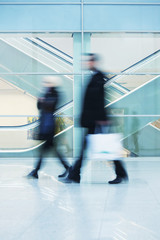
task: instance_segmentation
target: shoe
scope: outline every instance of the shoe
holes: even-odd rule
[[[107,182],[110,184],[118,184],[123,182],[124,181],[128,181],[128,177],[127,176],[122,178],[123,177],[117,176],[114,180]]]
[[[38,179],[38,174],[36,170],[34,170],[30,172],[27,176],[27,178],[31,178]]]
[[[69,167],[68,167],[63,174],[58,175],[58,178],[63,178],[68,176],[69,172]]]
[[[78,179],[72,179],[68,177],[67,177],[63,179],[58,180],[64,183],[80,183],[80,178]]]

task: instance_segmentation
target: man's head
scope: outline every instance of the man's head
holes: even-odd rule
[[[96,68],[97,63],[99,60],[99,58],[97,54],[89,53],[84,55],[85,59],[85,63],[86,63],[88,69],[92,70]]]

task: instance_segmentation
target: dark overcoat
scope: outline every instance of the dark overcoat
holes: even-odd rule
[[[81,121],[81,126],[86,128],[95,127],[97,121],[107,121],[104,101],[104,85],[106,82],[105,77],[101,71],[94,71],[92,75],[89,83],[86,89],[85,95],[84,96],[84,100],[82,108]]]

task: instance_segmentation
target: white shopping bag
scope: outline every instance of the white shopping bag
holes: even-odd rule
[[[88,156],[89,158],[94,159],[100,159],[113,160],[117,160],[121,158],[122,158],[122,154],[123,148],[121,141],[122,137],[122,135],[117,133],[109,133],[107,134],[91,134],[87,135]]]

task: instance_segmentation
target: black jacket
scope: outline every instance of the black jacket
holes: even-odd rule
[[[41,99],[38,100],[37,106],[40,111],[40,121],[39,134],[39,138],[45,140],[52,139],[54,135],[55,127],[55,122],[53,114],[55,112],[58,100],[58,93],[56,89],[52,87],[53,88],[48,88],[41,101]]]
[[[82,110],[81,119],[81,126],[84,127],[88,128],[93,127],[96,125],[96,121],[105,121],[106,119],[106,112],[104,108],[104,85],[106,81],[105,81],[103,73],[99,71],[95,71],[91,77],[90,81],[86,89]]]
[[[37,106],[38,108],[41,112],[41,114],[48,112],[52,113],[53,114],[56,109],[57,104],[58,100],[58,92],[55,88],[51,87],[53,88],[48,88],[45,94],[44,93],[43,99],[41,102],[40,98],[37,103]]]

